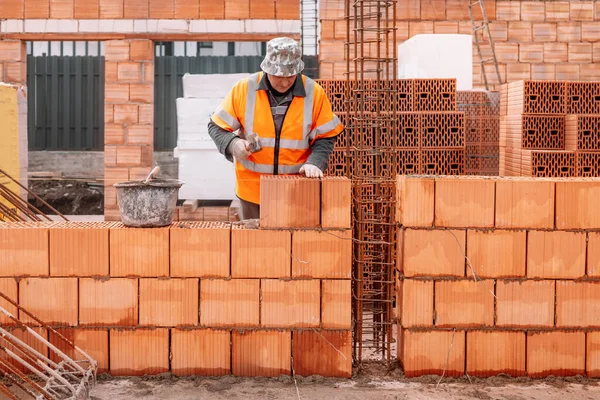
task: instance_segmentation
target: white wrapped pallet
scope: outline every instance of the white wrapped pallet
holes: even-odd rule
[[[472,36],[459,34],[421,34],[414,36],[398,46],[398,78],[457,78],[457,90],[472,90],[473,76]]]
[[[183,85],[183,92],[184,98],[209,98],[213,99],[218,98],[225,98],[233,86],[240,80],[249,76],[249,73],[227,74],[193,74],[185,73],[182,79]]]
[[[179,199],[206,200],[235,200],[235,175],[234,164],[226,160],[224,156],[220,154],[213,141],[209,140],[179,140],[174,152],[174,156],[179,159],[179,179],[186,183],[179,189]]]
[[[221,101],[220,99],[176,98],[177,121],[178,140],[186,140],[205,139],[209,138],[208,133],[208,125],[211,116],[217,108]]]

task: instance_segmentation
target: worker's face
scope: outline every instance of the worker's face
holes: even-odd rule
[[[292,87],[296,79],[295,75],[288,77],[282,77],[274,76],[269,74],[268,77],[269,81],[274,89],[281,93],[285,92]]]

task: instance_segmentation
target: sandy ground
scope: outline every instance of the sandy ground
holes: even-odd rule
[[[397,400],[404,399],[419,400],[423,399],[440,400],[478,399],[491,400],[528,400],[532,399],[557,400],[575,399],[580,400],[591,400],[600,399],[600,382],[579,377],[560,379],[552,377],[544,380],[515,379],[500,377],[485,379],[468,378],[454,379],[445,379],[438,384],[439,377],[424,377],[417,379],[404,379],[399,372],[381,373],[371,371],[356,376],[351,379],[327,379],[320,377],[297,378],[295,383],[288,375],[277,378],[241,378],[230,376],[219,378],[194,377],[190,378],[177,378],[169,375],[147,378],[128,378],[122,379],[101,377],[92,393],[92,400],[133,399],[163,400],[222,399],[232,400],[241,399],[253,399],[294,400],[298,399],[357,400]]]

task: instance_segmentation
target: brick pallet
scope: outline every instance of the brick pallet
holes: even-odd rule
[[[365,150],[376,148],[381,149],[380,160],[383,167],[379,173],[386,177],[392,178],[397,174],[412,174],[431,173],[447,175],[461,175],[465,173],[465,113],[456,109],[456,79],[408,79],[388,80],[380,82],[381,87],[375,87],[377,81],[367,78],[361,87],[356,81],[336,80],[316,80],[324,89],[332,103],[333,109],[348,129],[337,141],[326,175],[335,176],[369,176],[375,173],[372,166],[361,162],[362,154],[371,161],[373,154],[365,154]],[[365,97],[365,110],[351,110],[347,108],[347,96]],[[379,120],[375,118],[377,107],[383,111]],[[395,109],[396,113],[391,113],[390,109]]]
[[[500,170],[501,175],[511,176],[558,177],[589,177],[600,176],[600,171],[597,165],[600,155],[600,82],[540,81],[520,81],[504,85],[501,89]]]
[[[98,361],[100,371],[118,375],[139,375],[171,372],[177,375],[204,375],[277,376],[291,373],[292,363],[295,374],[349,377],[352,371],[351,292],[352,246],[350,224],[350,181],[345,178],[325,178],[321,181],[304,178],[279,179],[274,177],[262,183],[262,196],[266,199],[261,208],[262,228],[250,229],[224,222],[177,222],[165,228],[129,228],[118,222],[88,223],[71,222],[51,223],[0,223],[0,290],[73,341]],[[0,316],[0,324],[19,334],[19,330]],[[314,205],[301,213],[297,208],[309,203]],[[34,323],[21,313],[22,322]]]
[[[562,179],[459,177],[422,177],[400,176],[397,183],[399,202],[397,206],[398,238],[398,281],[399,337],[398,356],[407,377],[431,374],[450,376],[490,376],[500,374],[533,377],[584,375],[590,377],[600,377],[599,317],[594,310],[600,303],[600,285],[597,281],[600,271],[600,213],[595,200],[600,194],[600,180],[583,178]],[[469,213],[463,212],[468,203]]]

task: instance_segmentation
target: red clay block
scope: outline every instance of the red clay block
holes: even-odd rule
[[[0,276],[48,276],[49,272],[48,259],[48,228],[36,227],[27,225],[13,224],[7,224],[4,226],[0,226]]]
[[[435,323],[436,327],[467,327],[490,326],[494,326],[494,284],[492,280],[481,280],[477,281],[467,280],[461,281],[439,281],[435,283],[435,304],[436,316]]]
[[[293,351],[292,349],[294,374],[305,376],[318,375],[326,377],[351,378],[352,374],[352,331],[315,331],[298,331],[293,333]]]
[[[230,374],[230,344],[231,336],[230,331],[226,330],[198,329],[192,330],[171,329],[171,351],[172,355],[171,364],[172,374],[180,376],[192,375],[213,376],[218,376]]]
[[[296,327],[301,328],[318,327],[320,322],[320,280],[301,280],[289,281],[266,279],[261,281],[261,325],[270,328],[283,328]]]
[[[73,344],[81,349],[96,361],[98,362],[98,373],[106,373],[109,369],[109,357],[108,334],[108,329],[98,329],[62,328],[56,330],[62,335],[72,342]],[[49,332],[49,341],[68,356],[77,361],[86,360],[81,354],[63,340],[58,337],[54,332]],[[57,362],[64,361],[54,351],[50,351],[50,357],[53,361]]]
[[[489,179],[458,177],[449,177],[445,178],[436,178],[435,187],[435,225],[442,227],[477,227],[490,228],[494,226],[494,200],[495,182]]]
[[[110,273],[112,277],[131,276],[154,277],[169,276],[169,228],[129,228],[119,223],[110,228]]]
[[[77,277],[109,275],[109,223],[84,223],[71,222],[54,225],[49,231],[50,276],[79,276]]]
[[[256,327],[259,323],[259,313],[260,281],[256,279],[247,279],[217,280],[208,279],[200,281],[200,324],[204,326],[213,327]]]
[[[232,230],[232,239],[231,245],[232,249],[231,258],[231,276],[234,278],[282,278],[290,276],[291,250],[291,235],[290,231],[246,229],[240,226],[235,226]]]
[[[496,326],[513,327],[550,327],[554,326],[554,311],[555,281],[502,281],[498,280],[496,286],[496,313],[497,317]]]
[[[140,294],[139,301],[140,325],[159,326],[191,326],[198,325],[198,310],[199,306],[198,289],[198,279],[175,279],[140,279]]]
[[[486,377],[497,375],[501,373],[516,377],[525,375],[526,340],[524,332],[481,331],[469,331],[466,336],[467,358],[467,370],[468,375]]]
[[[307,230],[305,231],[294,231],[292,235],[292,276],[295,278],[350,278],[352,270],[352,230],[336,231],[325,231]]]
[[[228,277],[230,273],[230,252],[231,230],[228,224],[221,222],[181,222],[172,226],[170,230],[170,277]]]
[[[27,310],[45,323],[52,326],[59,325],[76,326],[78,323],[78,291],[76,278],[25,278],[19,282],[19,304]],[[19,318],[22,322],[35,324],[32,319],[21,311]]]
[[[463,376],[465,369],[465,331],[412,331],[405,329],[400,329],[399,334],[398,357],[403,366],[405,376],[408,378],[427,375]]]
[[[533,278],[577,279],[584,276],[585,272],[586,252],[586,233],[557,231],[529,231],[528,236],[527,267],[527,276]]]
[[[595,378],[600,376],[600,332],[588,332],[586,340],[586,368],[587,376],[591,378]]]
[[[79,321],[81,325],[138,326],[138,279],[114,278],[104,280],[85,278],[81,278],[79,282],[79,291],[80,295],[79,308]]]
[[[323,228],[351,228],[351,205],[352,201],[351,194],[351,182],[349,178],[341,177],[328,176],[322,178],[321,197],[321,224]]]
[[[591,277],[598,277],[600,274],[600,233],[596,232],[589,232],[588,235],[587,265],[587,275]]]
[[[465,250],[466,230],[422,230],[406,229],[398,235],[400,243],[398,249],[399,265],[407,277],[422,276],[452,276],[463,277],[465,273]]]
[[[159,329],[115,330],[110,330],[110,373],[114,376],[138,376],[159,374],[169,371],[169,329],[157,328]]]
[[[434,204],[435,182],[434,178],[430,177],[414,177],[403,175],[398,175],[396,185],[397,196],[396,221],[404,226],[411,227],[428,227],[433,225],[434,215]]]
[[[600,282],[585,282],[563,281],[556,281],[556,327],[600,327],[600,294]]]
[[[294,176],[276,175],[270,176],[262,175],[260,183],[260,227],[265,228],[315,228],[320,226],[320,181],[316,179]]]
[[[246,331],[244,332],[232,331],[232,374],[236,376],[268,376],[277,377],[283,374],[289,375],[291,371],[291,332],[287,331]]]
[[[415,327],[433,327],[434,299],[434,285],[433,281],[429,281],[408,279],[403,279],[398,286],[399,312],[402,328]]]
[[[322,327],[329,329],[351,329],[352,307],[352,284],[351,280],[322,280],[322,302],[321,306],[322,314]]]
[[[538,178],[501,178],[496,183],[496,211],[495,226],[498,228],[523,228],[550,229],[554,227],[554,209],[555,183],[550,180],[541,180]]]
[[[570,180],[556,182],[556,229],[596,229],[600,227],[600,214],[597,202],[600,197],[600,179],[592,178],[584,181]]]
[[[545,332],[541,333],[527,332],[527,374],[532,378],[539,378],[549,376],[560,376],[583,375],[585,370],[585,353],[586,349],[585,336],[585,332],[560,332]]]
[[[0,278],[0,292],[15,302],[18,302],[18,288],[17,281],[13,278]],[[18,318],[18,308],[2,298],[0,301],[0,306],[10,313],[11,313],[13,317]],[[0,314],[0,326],[12,325],[17,324],[8,317],[3,314]]]
[[[467,247],[468,257],[475,272],[480,277],[490,278],[503,277],[521,277],[525,275],[526,252],[526,231],[505,231],[501,230],[489,231],[468,230],[467,235]],[[467,275],[473,273],[468,266]]]

